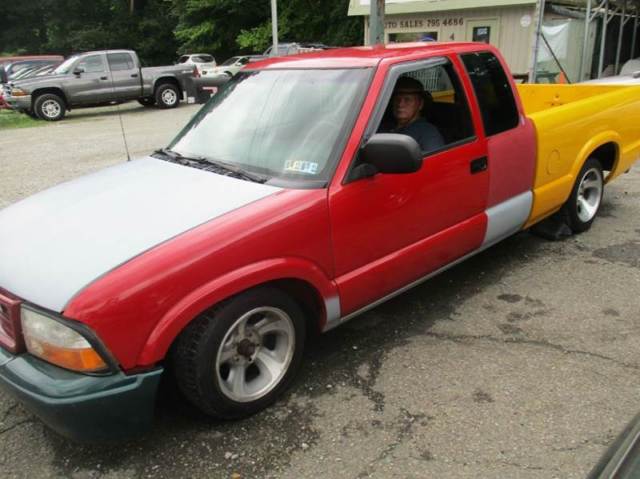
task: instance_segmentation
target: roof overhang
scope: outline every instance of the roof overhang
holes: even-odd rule
[[[385,9],[385,14],[401,14],[431,12],[471,9],[478,8],[491,8],[535,4],[537,0],[386,0]],[[370,11],[370,4],[371,0],[350,0],[349,6],[348,15],[352,16],[361,15],[368,16]]]

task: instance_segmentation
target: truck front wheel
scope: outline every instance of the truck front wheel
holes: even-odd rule
[[[178,385],[187,398],[202,411],[212,416],[224,419],[232,419],[250,415],[268,406],[286,389],[300,366],[305,337],[305,319],[302,311],[295,301],[278,289],[263,287],[244,292],[226,301],[195,319],[183,332],[177,340],[174,351],[173,362]]]
[[[59,121],[65,116],[66,108],[63,100],[57,94],[44,94],[36,97],[34,104],[34,113],[40,118],[47,121]]]
[[[156,90],[155,95],[155,100],[158,106],[163,109],[174,108],[178,106],[180,99],[180,93],[178,88],[174,84],[160,84]]]
[[[595,158],[589,158],[583,166],[578,175],[570,196],[568,200],[563,207],[563,212],[567,222],[573,233],[581,233],[588,230],[594,221],[600,207],[602,199],[604,187],[603,168],[599,160]]]

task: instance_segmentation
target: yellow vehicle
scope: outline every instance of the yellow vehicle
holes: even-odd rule
[[[640,156],[640,86],[600,85],[532,85],[524,84],[517,87],[526,115],[534,124],[536,135],[536,167],[533,191],[534,197],[532,210],[525,226],[531,225],[559,210],[568,199],[574,187],[581,187],[577,182],[580,171],[590,158],[596,158],[607,173],[603,182],[608,183],[622,173],[627,171]]]

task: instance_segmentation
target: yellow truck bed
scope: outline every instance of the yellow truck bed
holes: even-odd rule
[[[518,88],[525,113],[533,122],[537,137],[537,156],[533,208],[526,226],[530,226],[558,210],[568,198],[578,173],[586,159],[592,156],[598,158],[609,173],[606,179],[607,183],[629,168],[640,155],[640,86],[594,85],[549,85],[521,84]]]

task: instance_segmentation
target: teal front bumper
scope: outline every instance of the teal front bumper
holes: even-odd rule
[[[60,434],[75,440],[92,442],[117,439],[139,434],[149,429],[153,422],[155,399],[162,372],[162,368],[129,376],[119,372],[111,375],[91,376],[72,372],[49,364],[27,354],[15,356],[0,348],[0,387],[15,398],[51,428]]]

